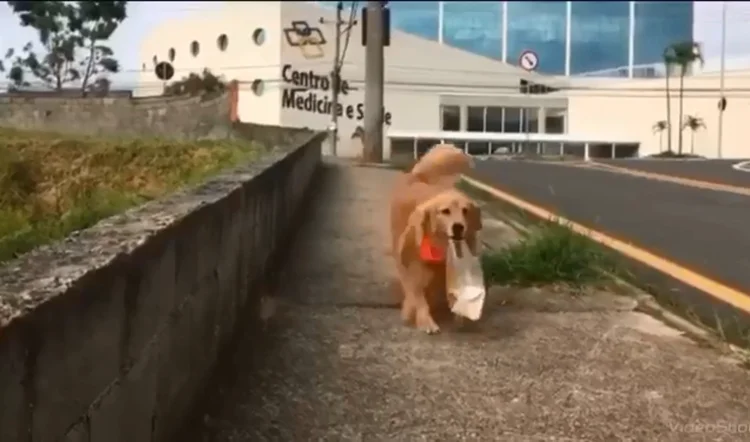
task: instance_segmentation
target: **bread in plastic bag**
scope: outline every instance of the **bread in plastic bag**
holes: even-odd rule
[[[451,311],[455,314],[469,319],[473,321],[480,319],[486,295],[486,291],[480,257],[472,255],[465,241],[451,241],[447,253],[446,261],[447,291],[452,302]]]

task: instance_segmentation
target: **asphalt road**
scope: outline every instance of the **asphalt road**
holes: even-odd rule
[[[661,159],[657,160],[641,159],[624,159],[622,160],[596,160],[605,164],[647,172],[718,183],[743,187],[750,187],[750,172],[734,170],[731,166],[744,160],[667,160]]]
[[[694,188],[599,170],[540,163],[510,161],[478,162],[475,176],[485,182],[569,219],[631,243],[737,289],[750,293],[750,197],[728,193]],[[673,280],[664,285],[664,278],[660,275],[660,287],[695,298],[696,302],[705,301],[706,296]]]

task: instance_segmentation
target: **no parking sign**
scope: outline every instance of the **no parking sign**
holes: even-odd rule
[[[539,59],[537,54],[533,51],[529,50],[524,50],[520,55],[518,64],[524,69],[528,71],[533,71],[537,69],[539,63]]]

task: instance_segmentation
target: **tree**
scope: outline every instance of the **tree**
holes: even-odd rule
[[[80,81],[82,94],[89,89],[91,79],[103,73],[115,73],[119,71],[119,63],[113,57],[113,52],[109,47],[100,44],[109,38],[126,17],[127,1],[81,1],[71,2],[49,1],[8,1],[9,6],[19,18],[21,26],[31,28],[37,31],[39,42],[44,50],[44,55],[37,55],[31,42],[26,44],[20,52],[10,49],[4,58],[9,66],[0,63],[0,72],[6,72],[13,88],[31,87],[30,76],[35,78],[50,88],[57,91],[62,90],[65,85]]]
[[[670,88],[671,62],[672,58],[670,55],[670,46],[664,49],[663,58],[663,63],[664,61],[666,75],[665,76],[666,86],[665,90],[666,100],[666,110],[667,114],[666,125],[664,130],[668,130],[667,135],[667,150],[670,154],[672,151],[671,112],[671,97]]]
[[[682,130],[687,129],[691,129],[691,148],[690,150],[691,154],[694,154],[694,138],[695,134],[698,130],[706,128],[706,126],[702,118],[696,117],[697,116],[686,115],[682,124]]]
[[[690,68],[694,63],[700,62],[702,66],[704,62],[699,43],[691,41],[684,42],[679,42],[669,46],[664,53],[665,63],[668,70],[670,65],[679,66],[680,70],[679,99],[679,121],[683,122],[684,78]],[[683,133],[681,129],[678,133],[678,154],[682,155],[683,147]],[[668,114],[668,121],[671,121],[671,116]],[[668,113],[670,107],[668,98]],[[667,96],[669,96],[669,91],[667,87]],[[666,76],[668,81],[669,75]]]
[[[188,77],[183,77],[183,79],[172,83],[166,86],[163,95],[168,96],[180,96],[187,95],[194,96],[208,94],[219,93],[225,91],[226,85],[222,78],[215,75],[208,69],[204,69],[201,75],[194,73],[190,73]]]
[[[92,82],[88,89],[89,92],[98,97],[105,97],[108,95],[111,88],[111,81],[105,77],[101,77]]]
[[[659,133],[660,149],[660,154],[663,150],[663,137],[664,131],[668,130],[670,126],[669,127],[669,122],[665,120],[662,120],[657,122],[653,125],[652,130],[654,134]]]

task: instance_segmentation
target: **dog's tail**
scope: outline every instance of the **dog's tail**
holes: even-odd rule
[[[429,184],[439,184],[449,182],[455,183],[462,174],[468,173],[473,166],[473,162],[471,157],[455,146],[450,144],[440,144],[433,147],[417,162],[409,173],[412,180],[419,181]]]

